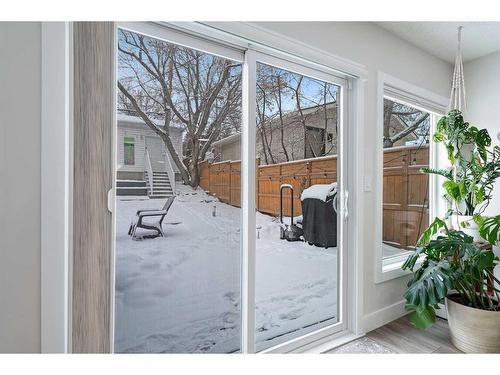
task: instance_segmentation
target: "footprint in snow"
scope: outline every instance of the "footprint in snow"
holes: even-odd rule
[[[239,319],[239,315],[233,312],[227,311],[222,313],[219,316],[223,323],[228,324],[232,324],[236,323]],[[223,327],[224,329],[227,327]]]
[[[305,308],[299,308],[279,315],[279,319],[282,320],[294,320],[302,316],[304,309]]]

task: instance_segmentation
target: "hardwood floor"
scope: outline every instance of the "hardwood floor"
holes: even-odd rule
[[[331,354],[344,353],[397,353],[401,354],[420,353],[460,353],[460,351],[454,347],[450,340],[448,325],[446,320],[438,318],[434,326],[429,329],[424,331],[416,329],[410,324],[408,315],[368,333],[365,337],[345,345],[330,352]]]

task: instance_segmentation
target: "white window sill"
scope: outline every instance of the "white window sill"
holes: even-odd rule
[[[406,252],[400,255],[388,257],[382,259],[382,263],[380,267],[377,264],[377,271],[375,275],[375,283],[377,284],[385,282],[394,279],[407,276],[412,274],[412,272],[408,270],[404,270],[401,268],[403,264],[409,256],[410,252]],[[416,268],[423,261],[423,257],[416,262]],[[383,244],[383,246],[390,246]]]

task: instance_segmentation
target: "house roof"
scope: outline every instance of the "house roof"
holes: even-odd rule
[[[219,146],[232,143],[240,140],[241,136],[241,133],[237,133],[226,137],[220,140],[216,141],[211,144],[214,146]]]
[[[146,124],[140,117],[128,115],[122,113],[118,113],[117,116],[117,123],[119,127],[122,126],[126,126],[124,125],[131,127],[141,128],[145,127],[149,129]],[[178,126],[170,126],[170,130],[178,131],[179,132],[183,132],[183,129]],[[159,127],[162,127],[163,125],[161,122],[153,120],[153,123]]]

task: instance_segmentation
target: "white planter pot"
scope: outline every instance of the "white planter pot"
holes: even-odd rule
[[[488,311],[469,307],[458,303],[446,297],[446,306],[451,337],[452,344],[464,353],[500,353],[500,311]]]
[[[468,235],[473,237],[475,242],[484,242],[484,239],[480,236],[478,224],[475,223],[472,216],[460,215],[452,215],[452,224],[454,229],[462,231]],[[465,223],[465,227],[462,226],[462,223]]]

